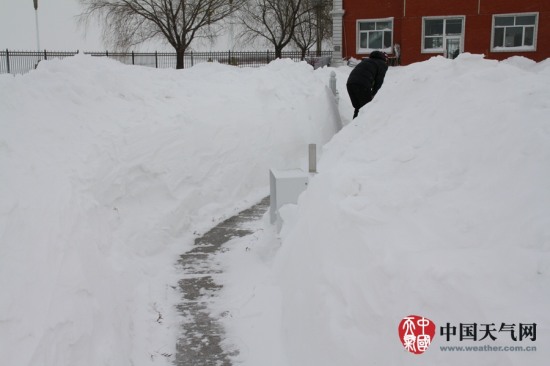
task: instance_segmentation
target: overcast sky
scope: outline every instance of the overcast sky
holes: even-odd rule
[[[40,48],[42,50],[73,51],[77,50],[88,51],[104,51],[105,47],[101,40],[101,30],[97,24],[92,24],[86,29],[77,25],[76,16],[83,11],[78,0],[38,0],[38,17]],[[0,0],[0,49],[32,51],[37,49],[35,14],[33,0]],[[195,43],[195,47],[205,51],[212,50],[227,50],[227,36],[220,38],[214,46],[206,43],[200,44]],[[159,42],[142,46],[134,50],[150,51],[159,50],[172,50],[172,48]]]
[[[100,31],[97,26],[91,28],[85,33],[84,29],[78,27],[75,17],[82,11],[78,0],[38,0],[38,19],[40,39],[40,48],[50,50],[81,50],[100,51],[104,49],[100,36]],[[35,12],[32,0],[0,0],[0,49],[21,50],[37,50],[35,18]]]

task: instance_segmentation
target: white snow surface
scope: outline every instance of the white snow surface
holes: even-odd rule
[[[285,222],[279,238],[266,219],[258,227],[257,235],[235,242],[234,250],[221,255],[228,267],[224,296],[216,309],[230,308],[233,316],[225,318],[226,326],[243,351],[239,359],[243,365],[346,366],[375,365],[495,365],[546,365],[550,356],[550,219],[550,60],[539,63],[516,57],[500,62],[485,59],[480,55],[462,54],[456,61],[437,57],[425,62],[389,69],[384,85],[374,101],[361,110],[359,117],[348,124],[325,146],[318,172],[296,204],[285,206],[281,213]],[[517,337],[519,324],[537,323],[536,340],[513,341],[507,332],[494,332],[497,341],[460,341],[458,335],[447,341],[439,329],[448,323],[459,331],[459,324],[494,324],[498,331],[502,323],[515,324]],[[400,342],[397,328],[402,318],[414,314],[427,317],[436,323],[436,334],[429,349],[422,356],[407,352]],[[443,352],[441,346],[476,346],[537,347],[537,352]],[[337,68],[341,99],[340,108],[347,120],[353,114],[343,86],[350,68]]]
[[[259,69],[242,69],[216,64],[203,64],[184,71],[131,67],[109,60],[80,55],[72,58],[42,62],[36,70],[22,76],[0,75],[0,364],[20,366],[134,365],[171,364],[180,330],[175,306],[181,297],[175,289],[180,275],[175,267],[178,256],[190,248],[196,235],[242,208],[246,208],[269,193],[268,168],[291,168],[306,162],[307,143],[325,144],[337,130],[338,110],[325,81],[318,78],[308,64],[282,60]]]
[[[190,248],[194,237],[238,210],[250,206],[268,193],[268,168],[304,168],[308,142],[323,145],[318,172],[296,204],[282,207],[283,227],[279,234],[266,217],[253,225],[256,234],[233,240],[219,258],[226,272],[218,278],[225,288],[211,310],[224,318],[228,347],[240,350],[233,363],[246,366],[403,365],[545,365],[550,357],[550,170],[550,60],[539,63],[516,57],[500,62],[465,53],[452,61],[437,56],[425,62],[390,69],[379,95],[355,118],[344,86],[350,67],[313,69],[306,64],[280,60],[260,69],[241,69],[215,64],[202,64],[185,71],[148,69],[85,56],[41,63],[37,70],[23,76],[0,75],[0,358],[2,364],[27,366],[170,365],[180,328],[175,306],[180,296],[174,288],[181,275],[175,264],[178,255]],[[499,333],[495,346],[537,346],[537,352],[442,352],[439,346],[483,345],[487,342],[445,342],[438,332],[426,353],[416,356],[405,351],[398,337],[398,323],[408,314],[427,316],[439,326],[449,323],[537,323],[537,341],[512,342],[507,334]],[[340,103],[337,109],[326,85],[331,71],[337,74]],[[339,111],[346,125],[337,135]]]

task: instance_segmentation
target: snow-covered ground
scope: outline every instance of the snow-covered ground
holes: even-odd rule
[[[179,276],[174,263],[192,244],[195,236],[226,217],[268,195],[268,168],[293,168],[305,164],[308,143],[325,144],[337,131],[338,112],[326,80],[318,79],[308,64],[281,60],[261,69],[242,69],[210,63],[182,71],[125,66],[114,61],[79,56],[41,63],[37,70],[22,76],[0,75],[0,364],[17,366],[134,365],[171,364],[163,354],[173,354],[180,329],[174,306],[181,297],[175,289]]]
[[[286,206],[282,213],[287,218],[279,239],[267,219],[260,223],[256,235],[234,242],[235,249],[220,255],[228,267],[224,294],[215,310],[230,309],[231,314],[223,320],[242,352],[239,358],[243,365],[332,365],[495,365],[546,365],[550,356],[550,175],[550,60],[537,64],[526,59],[512,58],[503,62],[484,60],[481,56],[465,54],[453,61],[441,57],[409,66],[390,69],[379,95],[325,147],[318,174],[295,206]],[[438,327],[430,348],[421,356],[406,352],[398,337],[398,323],[409,314],[430,318]],[[476,340],[460,340],[460,324],[477,324]],[[536,335],[526,333],[520,342],[520,324],[537,324]],[[476,352],[442,351],[445,346],[477,346]],[[439,331],[448,324],[458,330],[448,341]],[[341,110],[348,117],[353,114],[347,98],[342,95]],[[511,352],[503,347],[537,347],[536,352]],[[480,340],[492,323],[496,340]],[[336,71],[342,84],[349,69],[341,68]],[[507,329],[514,324],[516,342]]]
[[[205,63],[184,71],[147,69],[84,56],[41,63],[38,69],[24,76],[0,75],[0,359],[2,364],[27,366],[170,365],[179,329],[174,305],[180,298],[174,287],[179,275],[174,263],[198,233],[268,194],[268,169],[304,167],[308,142],[324,145],[318,171],[297,206],[289,205],[282,212],[285,223],[279,235],[267,218],[256,224],[256,234],[234,242],[233,249],[219,255],[226,269],[221,296],[211,311],[223,313],[229,343],[241,350],[234,362],[248,366],[371,365],[544,365],[550,357],[550,194],[550,61],[537,64],[521,57],[498,62],[467,53],[452,61],[437,57],[422,63],[390,69],[379,95],[351,122],[352,109],[344,87],[349,68],[313,70],[304,63],[278,61],[257,70]],[[511,341],[509,332],[495,332],[497,346],[537,346],[537,352],[443,352],[439,346],[485,345],[488,341],[445,341],[438,330],[430,348],[422,356],[406,353],[398,337],[398,323],[409,314],[426,316],[440,326],[476,323],[537,324],[537,340]],[[327,86],[331,70],[336,72],[341,101],[337,109]],[[338,127],[339,111],[346,126],[333,138]]]

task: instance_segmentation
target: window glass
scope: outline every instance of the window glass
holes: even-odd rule
[[[361,33],[360,36],[360,48],[367,48],[368,43],[368,33]]]
[[[425,20],[425,34],[426,36],[435,35],[443,35],[443,20],[441,19],[429,19]]]
[[[427,37],[426,36],[424,45],[426,49],[442,49],[443,47],[443,38],[441,37]]]
[[[373,49],[379,49],[383,48],[382,46],[382,42],[383,32],[375,31],[377,32],[369,32],[369,37],[368,48]]]
[[[517,16],[516,19],[515,25],[535,25],[536,16],[534,15],[530,15],[528,16]]]
[[[384,34],[384,48],[390,48],[392,45],[392,32],[390,31],[385,31]]]
[[[505,46],[508,47],[517,47],[522,46],[523,36],[523,27],[506,27],[505,30]]]
[[[533,46],[534,44],[534,27],[525,27],[525,36],[524,45],[529,46]]]
[[[376,25],[376,29],[378,30],[382,30],[391,29],[391,22],[377,22]]]
[[[359,29],[363,31],[372,30],[376,29],[375,28],[375,23],[373,22],[360,22],[359,25]]]
[[[495,20],[495,25],[498,26],[503,26],[514,25],[514,17],[496,17]]]
[[[525,14],[497,16],[494,16],[493,37],[493,42],[492,47],[511,48],[515,48],[522,47],[526,50],[535,50],[536,45],[537,23],[537,14],[523,13]],[[503,52],[507,50],[499,50]]]
[[[447,39],[446,46],[447,57],[453,59],[455,58],[459,55],[460,51],[460,39],[454,38],[449,38],[451,39]]]
[[[495,31],[493,46],[494,47],[503,47],[504,45],[504,28],[496,28]]]
[[[391,48],[392,44],[393,22],[392,20],[374,20],[370,21],[360,21],[358,25],[358,35],[359,43],[358,47],[361,49],[376,49]]]
[[[446,35],[458,35],[462,33],[462,20],[460,19],[448,19],[446,22]]]
[[[444,17],[440,18],[423,18],[424,30],[424,40],[423,49],[432,52],[440,52],[444,50],[449,40],[453,39],[453,47],[457,48],[460,52],[462,42],[464,18],[462,17]]]

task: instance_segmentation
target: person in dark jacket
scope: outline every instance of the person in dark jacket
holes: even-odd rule
[[[355,109],[353,118],[357,117],[359,109],[371,101],[383,84],[384,78],[388,68],[387,63],[387,58],[386,54],[380,51],[373,51],[368,58],[363,59],[351,72],[347,81],[347,88],[352,104]]]

